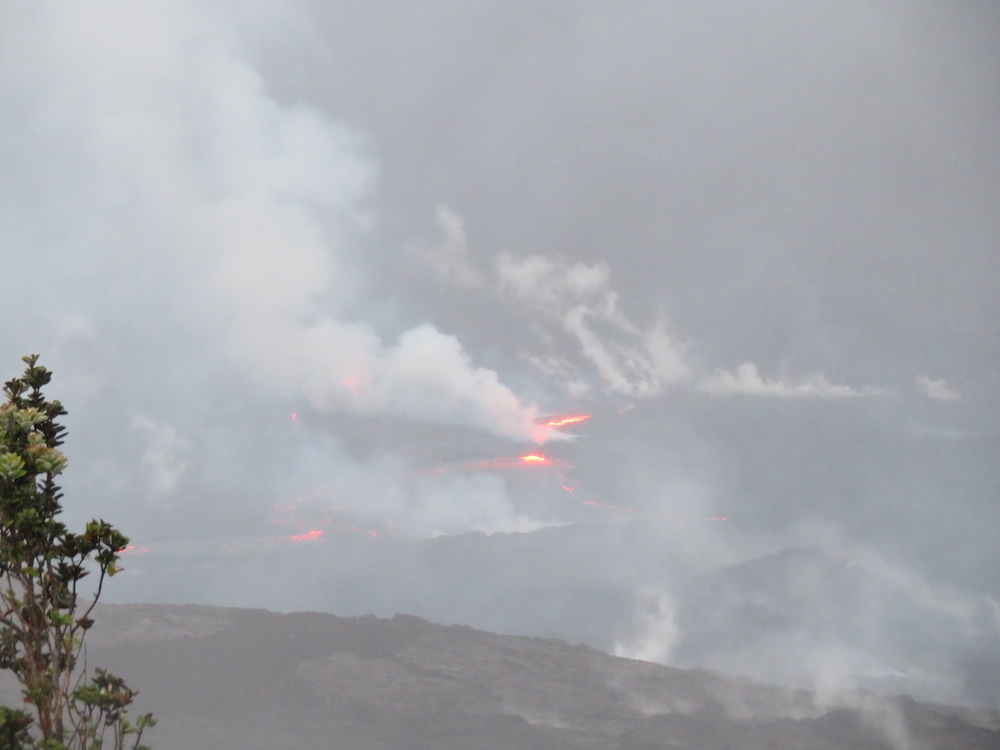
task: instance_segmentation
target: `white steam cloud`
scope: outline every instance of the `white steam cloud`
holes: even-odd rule
[[[934,380],[927,376],[918,376],[915,380],[918,389],[924,396],[930,399],[942,402],[957,402],[963,400],[962,394],[950,387],[944,379]]]
[[[48,272],[70,289],[66,303],[100,336],[108,336],[126,315],[148,327],[140,336],[170,338],[178,357],[193,357],[188,341],[223,352],[234,367],[229,376],[263,394],[301,393],[316,409],[390,414],[438,423],[467,425],[513,438],[545,438],[534,428],[535,410],[522,404],[495,372],[475,366],[458,341],[429,324],[380,333],[353,312],[365,295],[348,255],[371,219],[364,204],[374,185],[375,171],[363,139],[306,107],[275,100],[230,33],[234,21],[198,4],[100,2],[82,7],[40,2],[7,27],[1,77],[19,112],[20,129],[7,139],[8,185],[19,179],[27,210],[4,217],[8,229],[35,258],[72,245],[73,256],[59,256]],[[461,225],[446,213],[441,216],[456,243],[461,242]],[[97,284],[106,288],[97,306],[87,293]]]
[[[735,394],[779,398],[804,398],[843,399],[879,395],[879,391],[869,387],[857,389],[845,385],[831,383],[823,373],[813,373],[798,381],[778,380],[768,380],[761,375],[756,365],[746,361],[734,372],[719,369],[698,386],[702,391],[715,395]]]
[[[617,642],[612,650],[615,655],[626,658],[669,664],[672,658],[674,650],[682,635],[682,631],[676,620],[677,615],[676,606],[667,591],[650,588],[642,588],[636,594],[636,632],[630,639]]]
[[[433,270],[441,278],[458,286],[471,287],[479,287],[485,282],[484,276],[471,259],[464,219],[449,207],[440,203],[435,210],[436,224],[441,233],[441,239],[434,243],[413,243],[409,249]]]
[[[560,323],[565,331],[575,339],[582,355],[593,367],[608,389],[632,397],[648,397],[660,392],[664,387],[685,381],[690,375],[683,347],[669,337],[664,320],[648,330],[639,330],[619,308],[617,293],[609,286],[610,268],[604,263],[589,265],[535,255],[523,258],[502,254],[495,259],[500,288],[520,303],[532,305]]]
[[[413,253],[442,279],[458,286],[483,287],[493,284],[496,292],[520,306],[537,311],[558,325],[574,341],[583,361],[593,369],[606,390],[633,397],[650,397],[670,386],[688,381],[692,377],[684,346],[670,336],[665,318],[661,316],[651,328],[643,329],[635,325],[620,309],[617,292],[610,286],[610,268],[606,263],[572,263],[564,259],[538,255],[522,257],[503,252],[494,258],[495,279],[491,282],[472,259],[464,222],[460,215],[447,206],[438,205],[435,218],[442,238],[436,243],[413,243]],[[581,395],[590,389],[577,367],[565,358],[549,354],[529,353],[523,357],[543,374],[561,380],[571,395]]]
[[[144,448],[141,459],[142,470],[147,482],[147,491],[157,494],[169,493],[175,489],[180,479],[188,468],[189,462],[187,455],[192,446],[190,441],[185,438],[172,426],[159,424],[146,415],[138,414],[133,417],[131,428],[143,438]]]
[[[689,354],[689,345],[671,335],[666,317],[660,314],[653,325],[645,328],[634,323],[620,308],[618,292],[611,285],[611,269],[606,263],[586,264],[537,254],[523,257],[501,252],[494,258],[495,292],[519,305],[536,311],[557,325],[574,342],[584,364],[593,370],[605,390],[631,397],[650,398],[673,386],[687,386],[705,394],[721,396],[735,394],[769,398],[797,398],[842,399],[880,395],[882,391],[868,386],[859,389],[830,382],[822,372],[812,373],[797,381],[765,379],[754,362],[743,362],[735,372],[720,368],[706,376],[698,371]],[[436,243],[414,243],[413,252],[441,279],[458,286],[487,288],[487,275],[476,265],[471,254],[464,219],[448,206],[438,205],[435,218],[442,238]],[[580,368],[566,357],[530,352],[523,358],[542,374],[562,382],[569,395],[580,396],[591,390]],[[924,393],[933,398],[946,399],[952,394],[941,381],[918,382]]]

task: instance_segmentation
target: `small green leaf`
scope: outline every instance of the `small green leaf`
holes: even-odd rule
[[[11,480],[20,478],[26,474],[24,460],[17,454],[8,452],[0,455],[0,478]]]

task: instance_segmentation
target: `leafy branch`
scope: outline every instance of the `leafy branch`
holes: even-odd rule
[[[20,682],[26,709],[0,708],[0,747],[12,750],[100,750],[106,746],[118,750],[149,750],[140,742],[145,729],[156,724],[150,713],[131,721],[126,712],[137,694],[119,678],[99,668],[88,682],[83,638],[94,623],[91,616],[107,578],[118,572],[118,556],[130,540],[104,520],[89,521],[82,533],[72,533],[58,519],[63,495],[55,480],[68,463],[60,449],[66,429],[57,420],[67,413],[59,401],[48,401],[41,390],[51,381],[52,372],[37,364],[37,354],[22,358],[27,366],[22,376],[6,382],[3,390],[8,400],[0,408],[0,669],[10,670]],[[95,567],[98,579],[93,595],[80,597],[78,585]]]

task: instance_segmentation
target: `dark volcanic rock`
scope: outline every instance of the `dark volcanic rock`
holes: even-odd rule
[[[453,750],[609,748],[615,750],[990,750],[1000,747],[1000,715],[856,693],[820,699],[809,693],[706,672],[683,670],[612,657],[589,648],[553,640],[495,635],[461,626],[441,627],[412,616],[343,618],[319,613],[278,614],[262,611],[162,605],[102,606],[89,652],[89,663],[107,666],[141,689],[142,708],[156,711],[161,723],[148,738],[156,748],[342,748],[356,750]]]

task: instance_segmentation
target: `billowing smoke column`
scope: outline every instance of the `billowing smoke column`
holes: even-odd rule
[[[328,317],[304,329],[289,320],[285,332],[276,332],[268,355],[281,354],[274,362],[261,363],[258,372],[276,383],[290,381],[280,368],[281,363],[293,363],[291,383],[319,412],[354,411],[369,414],[389,414],[432,423],[471,426],[505,437],[543,442],[554,437],[553,427],[536,425],[537,408],[524,406],[510,389],[502,384],[496,372],[474,366],[458,340],[427,324],[403,332],[393,346],[386,346],[370,328],[344,324]],[[256,358],[258,342],[240,354],[250,360]]]
[[[8,208],[17,219],[20,249],[45,262],[68,241],[90,269],[110,273],[118,280],[101,299],[88,296],[76,263],[48,262],[48,283],[60,292],[66,316],[38,321],[49,330],[29,332],[51,352],[53,338],[86,336],[91,342],[111,341],[102,354],[111,359],[137,346],[154,347],[175,362],[204,363],[218,378],[219,358],[225,358],[230,385],[260,397],[300,395],[322,412],[350,411],[472,427],[515,439],[545,439],[551,434],[536,427],[536,408],[522,403],[493,370],[476,366],[459,341],[429,323],[367,322],[362,308],[368,304],[354,253],[372,220],[366,202],[377,170],[364,139],[305,106],[284,104],[272,97],[233,34],[233,19],[219,7],[183,2],[100,2],[83,10],[40,3],[19,17],[5,35],[6,59],[23,58],[25,65],[3,65],[0,76],[19,117],[7,136],[31,162],[11,154],[7,173],[22,178]],[[46,181],[31,178],[30,164],[53,165]],[[98,391],[107,386],[112,363],[95,376]],[[55,50],[39,68],[32,63],[40,50]],[[267,25],[268,12],[260,11],[244,21]]]

